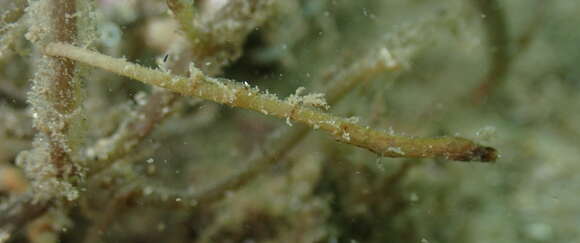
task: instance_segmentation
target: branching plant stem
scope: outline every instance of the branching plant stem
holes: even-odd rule
[[[261,112],[265,114],[292,121],[302,123],[310,127],[323,130],[334,136],[338,141],[367,149],[382,156],[393,157],[422,158],[442,157],[451,160],[492,162],[498,157],[495,149],[478,145],[466,139],[457,137],[421,138],[393,135],[386,132],[374,130],[357,124],[351,120],[339,117],[302,105],[279,99],[275,96],[267,93],[262,93],[257,89],[229,80],[220,80],[206,76],[192,65],[190,77],[184,77],[174,76],[165,72],[148,68],[131,63],[124,60],[107,56],[68,44],[62,43],[50,43],[44,50],[46,55],[64,57],[93,66],[152,85],[168,89],[184,95],[198,97],[219,103]]]
[[[146,102],[138,107],[136,111],[137,116],[133,119],[129,119],[121,125],[118,132],[112,136],[101,141],[102,144],[108,144],[105,146],[96,146],[87,152],[88,156],[87,160],[96,160],[90,164],[91,168],[90,170],[91,174],[97,173],[106,168],[117,159],[123,157],[131,151],[146,137],[153,132],[155,127],[163,120],[168,117],[173,109],[171,108],[177,99],[179,97],[173,93],[167,92],[164,90],[155,90],[148,98]]]

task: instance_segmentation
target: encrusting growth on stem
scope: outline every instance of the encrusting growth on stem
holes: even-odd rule
[[[347,119],[335,116],[312,108],[290,103],[270,94],[262,93],[257,89],[228,80],[217,79],[206,76],[192,65],[190,72],[190,77],[181,77],[172,75],[168,73],[140,66],[121,59],[110,57],[65,43],[52,43],[47,45],[44,51],[45,55],[65,57],[152,85],[164,88],[184,95],[198,97],[219,103],[265,113],[272,116],[297,122],[325,131],[334,136],[336,140],[367,149],[382,156],[393,157],[422,158],[442,157],[450,160],[467,161],[479,161],[486,162],[493,161],[498,157],[495,149],[478,145],[466,139],[455,137],[425,138],[416,138],[392,135],[386,132],[374,130],[357,124]]]
[[[74,88],[72,82],[74,75],[75,63],[69,60],[61,58],[53,58],[50,61],[53,69],[51,77],[44,80],[47,84],[48,90],[38,92],[45,92],[46,98],[53,106],[54,110],[57,114],[54,114],[55,117],[67,117],[66,115],[74,112],[77,104],[77,98],[74,93]],[[55,35],[57,41],[69,43],[73,41],[75,37],[76,27],[76,23],[73,16],[76,10],[74,1],[58,0],[54,0],[53,14]],[[59,164],[69,159],[66,150],[68,150],[65,145],[54,145],[51,154],[53,163]],[[55,131],[56,127],[45,124],[39,129],[51,137],[64,131]],[[58,143],[55,140],[50,143]],[[62,165],[57,165],[57,167],[62,167]]]
[[[81,167],[73,161],[78,143],[78,128],[82,112],[79,79],[75,77],[76,71],[76,64],[69,59],[58,57],[42,56],[38,62],[36,74],[35,74],[29,100],[32,110],[35,127],[38,131],[34,149],[20,153],[17,159],[17,163],[29,171],[32,187],[38,200],[51,200],[56,194],[73,201],[79,196],[74,184],[83,176]],[[44,2],[38,2],[30,7],[29,14],[38,14],[39,18],[35,20],[35,28],[30,29],[26,37],[42,48],[45,44],[55,41],[67,43],[73,43],[77,40],[76,11],[76,0],[52,0]]]

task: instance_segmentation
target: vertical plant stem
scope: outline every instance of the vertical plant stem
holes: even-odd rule
[[[507,23],[506,23],[504,10],[496,0],[472,0],[481,13],[483,25],[486,33],[488,46],[490,67],[486,75],[481,82],[479,87],[475,91],[473,95],[473,99],[476,103],[480,103],[486,98],[490,96],[493,92],[504,80],[509,70],[511,60],[509,50],[509,37]]]
[[[58,171],[56,176],[60,177],[64,176],[66,163],[70,163],[68,141],[63,141],[66,137],[69,122],[66,118],[76,109],[77,103],[73,83],[75,64],[69,60],[63,58],[53,57],[47,57],[51,69],[49,77],[41,81],[46,82],[43,86],[46,88],[41,95],[45,96],[46,101],[54,110],[52,116],[48,117],[38,116],[43,121],[36,121],[36,124],[42,124],[40,131],[45,134],[49,141],[50,147],[50,162],[53,163]],[[66,43],[72,43],[75,38],[76,26],[74,14],[75,14],[76,4],[74,0],[51,0],[52,10],[50,13],[53,21],[51,27],[56,41]],[[49,119],[59,120],[62,125],[57,127],[51,124],[46,124]]]
[[[66,117],[75,111],[77,104],[73,82],[75,67],[74,62],[63,58],[53,57],[48,57],[54,59],[53,74],[51,78],[47,79],[48,82],[47,101],[52,103],[55,110],[57,112],[56,117],[61,118]],[[66,43],[72,43],[75,38],[76,28],[75,16],[76,8],[76,4],[75,0],[52,0],[52,4],[53,8],[52,15],[54,22],[53,26],[55,34],[56,41]],[[63,163],[68,163],[70,159],[67,149],[63,144],[58,141],[53,141],[56,139],[51,139],[51,160],[56,166],[60,170],[59,174],[64,173],[63,168]],[[48,126],[44,132],[52,138],[59,133],[66,134],[66,125],[62,130],[58,131],[53,127]]]
[[[72,156],[78,149],[77,135],[81,117],[80,100],[81,98],[79,80],[75,78],[75,63],[64,58],[45,56],[41,56],[38,60],[29,99],[33,114],[33,122],[38,131],[33,150],[22,152],[18,157],[17,162],[24,167],[26,174],[32,181],[32,188],[38,199],[49,200],[53,198],[63,196],[72,201],[79,195],[74,187],[75,181],[81,176],[79,166],[74,163]],[[76,40],[76,0],[45,0],[34,4],[28,14],[39,14],[38,18],[33,20],[34,27],[28,32],[29,37],[40,50],[49,42],[72,43]],[[34,31],[39,29],[43,30],[43,32]]]
[[[74,81],[75,71],[75,63],[65,58],[42,56],[37,63],[32,89],[29,95],[29,101],[33,110],[34,125],[39,131],[32,150],[20,152],[16,162],[25,169],[26,174],[31,180],[31,191],[17,198],[0,211],[0,228],[11,230],[17,230],[31,220],[43,214],[52,203],[54,198],[67,198],[71,200],[76,198],[78,193],[71,182],[78,168],[72,165],[71,155],[73,151],[70,138],[79,106],[78,88]],[[37,3],[30,7],[28,14],[35,15],[32,21],[37,30],[41,29],[46,32],[36,32],[30,28],[29,39],[41,49],[46,43],[57,41],[63,43],[73,43],[76,38],[76,0],[45,0]]]

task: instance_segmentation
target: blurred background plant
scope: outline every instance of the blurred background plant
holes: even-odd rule
[[[0,0],[0,81],[0,242],[461,242],[569,242],[580,239],[578,200],[580,177],[576,175],[580,126],[576,124],[580,73],[576,67],[580,3],[572,1],[535,1],[448,0],[444,1],[254,0],[75,0]],[[449,162],[450,154],[428,159],[406,158],[406,147],[389,147],[384,155],[404,158],[383,157],[348,144],[351,138],[348,132],[326,134],[296,123],[294,109],[281,121],[267,110],[257,113],[196,98],[186,97],[60,57],[70,52],[66,45],[47,51],[54,42],[68,43],[178,76],[219,77],[227,87],[256,87],[287,98],[281,102],[323,112],[327,104],[347,122],[364,124],[394,137],[455,135],[501,149],[501,158],[494,164]],[[473,158],[486,160],[485,155],[475,153]]]

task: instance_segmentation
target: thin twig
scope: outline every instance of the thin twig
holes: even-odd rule
[[[153,186],[149,183],[142,181],[134,184],[126,190],[127,196],[146,204],[164,206],[183,207],[199,205],[205,207],[222,198],[230,191],[234,191],[250,182],[277,161],[281,160],[298,145],[312,130],[304,126],[286,130],[276,133],[264,144],[268,144],[268,150],[261,155],[248,161],[246,167],[220,181],[195,192],[180,190],[175,190],[161,186]],[[421,36],[422,42],[416,43],[419,36],[402,30],[395,39],[387,38],[387,45],[394,49],[390,51],[385,48],[379,48],[379,52],[373,50],[370,55],[365,56],[349,66],[341,68],[330,77],[330,90],[326,91],[329,95],[327,99],[330,105],[335,105],[347,94],[356,87],[379,74],[388,71],[400,71],[403,62],[411,58],[412,54],[422,49],[424,43],[428,43]],[[436,21],[429,21],[429,24],[420,23],[412,28],[402,28],[406,29],[432,29]],[[410,163],[404,163],[403,171],[410,167]],[[393,51],[398,54],[396,58],[390,53]],[[399,53],[399,49],[404,51]]]
[[[233,191],[245,185],[277,161],[281,160],[297,146],[312,130],[304,126],[291,129],[287,129],[272,136],[268,143],[268,149],[262,154],[248,162],[246,167],[240,170],[217,183],[198,191],[193,191],[174,190],[163,187],[155,187],[149,183],[141,182],[136,182],[126,190],[127,197],[138,198],[139,202],[151,205],[158,205],[178,207],[199,205],[204,206],[210,205],[214,202],[221,199],[228,191]],[[335,76],[331,82],[328,99],[329,105],[333,105],[337,103],[351,90],[380,73],[387,71],[394,71],[399,70],[398,62],[394,60],[387,62],[383,61],[384,53],[373,53],[360,59],[361,60],[345,68]]]
[[[234,190],[246,184],[275,162],[283,158],[307,136],[312,130],[307,127],[302,126],[294,129],[287,129],[273,137],[267,142],[269,149],[262,155],[248,162],[248,166],[223,180],[200,191],[193,192],[179,191],[171,190],[167,188],[158,188],[146,183],[138,183],[133,186],[131,190],[127,190],[127,196],[139,198],[140,202],[156,205],[188,206],[197,205],[208,205],[224,196],[225,192]],[[374,51],[372,54],[360,59],[364,61],[357,62],[335,75],[331,82],[328,99],[330,105],[333,105],[342,99],[348,92],[358,85],[387,70],[395,71],[400,69],[395,60],[384,60],[386,49],[381,49],[378,55]],[[139,185],[147,184],[146,189]]]
[[[226,192],[235,190],[246,184],[275,162],[283,158],[307,136],[312,130],[303,126],[293,129],[288,129],[272,137],[268,143],[269,149],[262,155],[248,162],[246,167],[221,181],[199,191],[191,192],[178,190],[177,191],[162,187],[160,188],[154,187],[148,183],[136,183],[127,193],[134,198],[139,198],[139,201],[148,204],[171,206],[177,206],[208,205],[224,196]],[[410,58],[409,45],[418,51],[423,46],[416,43],[417,36],[404,31],[398,34],[396,40],[387,39],[388,46],[394,47],[392,51],[400,55],[395,60],[387,48],[380,48],[378,52],[374,51],[353,64],[343,68],[332,76],[332,80],[328,86],[330,87],[328,100],[330,105],[334,105],[351,90],[380,73],[387,71],[396,71],[401,70],[401,62],[405,62],[406,58]],[[421,29],[434,26],[420,24]],[[398,49],[407,50],[399,53]],[[144,189],[143,184],[148,184]]]
[[[189,78],[172,75],[163,71],[155,70],[115,58],[63,43],[51,43],[44,49],[46,55],[65,57],[149,84],[171,90],[184,95],[197,97],[219,103],[261,112],[265,114],[295,122],[299,122],[315,129],[320,129],[332,135],[338,141],[367,149],[382,156],[391,157],[424,158],[442,157],[451,160],[493,162],[497,157],[495,149],[478,145],[466,139],[458,137],[418,138],[394,135],[359,125],[349,119],[339,117],[287,100],[280,100],[276,96],[266,93],[262,93],[257,89],[229,80],[207,77],[192,65]]]

